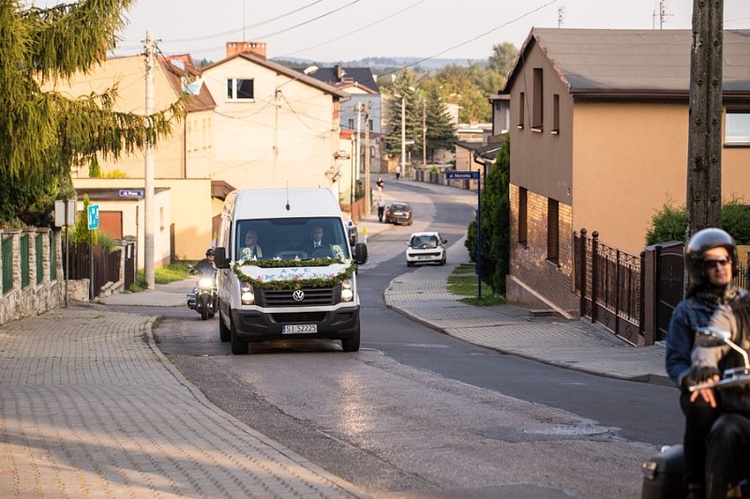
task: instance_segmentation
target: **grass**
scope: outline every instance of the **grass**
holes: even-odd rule
[[[500,305],[506,303],[503,297],[492,293],[491,287],[482,281],[482,295],[481,300],[478,296],[479,287],[475,265],[458,265],[447,279],[448,289],[452,294],[463,297],[459,300],[465,303],[478,306],[487,306]]]
[[[154,279],[156,284],[167,284],[171,282],[183,280],[189,276],[190,269],[186,263],[180,262],[176,262],[154,270]],[[128,288],[128,292],[139,292],[147,289],[147,284],[145,280],[143,269],[139,269],[137,273],[136,282]]]

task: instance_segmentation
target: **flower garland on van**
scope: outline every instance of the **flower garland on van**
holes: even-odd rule
[[[338,258],[317,258],[308,260],[283,260],[279,259],[267,260],[244,260],[234,263],[233,270],[240,281],[249,283],[258,289],[273,290],[332,287],[352,277],[356,269],[355,261]],[[317,271],[323,267],[334,267],[324,272]]]

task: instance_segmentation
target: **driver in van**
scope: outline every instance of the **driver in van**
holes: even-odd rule
[[[310,240],[306,242],[302,249],[306,252],[308,256],[312,256],[316,252],[326,253],[326,257],[330,253],[331,247],[329,243],[323,239],[324,237],[324,231],[321,225],[315,225],[311,230],[311,235]]]

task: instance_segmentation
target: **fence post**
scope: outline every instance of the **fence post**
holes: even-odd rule
[[[621,295],[620,276],[622,270],[620,264],[620,251],[619,249],[616,250],[615,279],[615,287],[614,291],[615,295],[615,334],[619,337],[619,314],[621,310],[620,304],[621,302]]]
[[[592,323],[597,322],[598,316],[597,311],[598,289],[598,269],[599,265],[598,258],[598,238],[599,234],[597,230],[592,233],[592,249],[591,253],[592,257],[591,270],[592,280],[591,303],[591,319]]]
[[[649,345],[653,344],[653,337],[651,337],[651,343],[645,332],[645,323],[646,311],[645,307],[646,267],[646,253],[645,250],[640,253],[640,277],[638,313],[639,321],[639,334],[644,340],[644,345]]]
[[[586,286],[586,274],[587,268],[586,249],[586,243],[587,229],[583,227],[580,231],[580,236],[577,250],[579,263],[579,278],[580,300],[580,309],[579,313],[580,317],[585,316]]]

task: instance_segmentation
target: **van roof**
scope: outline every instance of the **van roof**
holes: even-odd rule
[[[278,218],[284,218],[334,216],[341,216],[340,207],[331,190],[326,188],[291,188],[289,189],[248,189],[238,190],[235,199],[235,217],[239,219]]]

